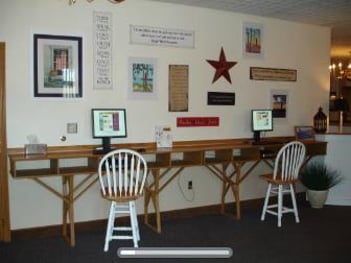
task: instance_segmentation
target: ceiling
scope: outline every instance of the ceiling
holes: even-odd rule
[[[274,18],[329,27],[331,28],[331,57],[350,57],[351,53],[351,0],[152,0],[150,1],[164,2],[215,9],[227,11]]]

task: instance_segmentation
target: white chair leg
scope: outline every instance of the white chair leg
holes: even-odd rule
[[[111,241],[113,233],[114,224],[115,216],[115,212],[116,204],[115,202],[111,202],[108,219],[107,225],[105,238],[104,251],[107,252],[109,248],[109,242]]]
[[[278,227],[281,227],[282,212],[283,206],[283,187],[284,186],[280,185],[278,187],[278,216],[277,214],[278,218]]]
[[[132,232],[134,247],[137,248],[138,246],[139,235],[138,230],[138,224],[136,214],[135,202],[133,201],[132,201],[130,202],[129,203],[130,217]]]
[[[135,227],[137,236],[137,240],[140,241],[140,236],[139,227],[137,215],[136,210],[135,201],[134,204],[134,218],[136,219],[134,219],[136,223],[135,222]]]
[[[264,203],[264,205],[262,211],[261,217],[261,221],[264,221],[266,212],[267,210],[269,200],[270,196],[271,189],[272,185],[273,184],[269,183],[267,189],[265,198]]]
[[[299,218],[297,206],[295,194],[293,185],[291,184],[289,184],[290,191],[291,197],[295,218],[296,223],[300,223]]]

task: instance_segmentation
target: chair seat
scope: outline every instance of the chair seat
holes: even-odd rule
[[[133,195],[134,191],[133,190],[131,195],[129,192],[123,191],[117,191],[117,192],[115,195],[114,193],[108,194],[108,190],[106,187],[105,194],[101,193],[103,198],[109,200],[109,201],[124,202],[133,201],[138,199],[142,195],[134,194]]]
[[[276,175],[278,176],[274,179],[273,173],[268,173],[270,174],[266,174],[260,175],[261,178],[265,180],[269,183],[271,183],[275,185],[280,185],[278,184],[285,185],[297,183],[298,179],[294,179],[282,180],[280,175]]]

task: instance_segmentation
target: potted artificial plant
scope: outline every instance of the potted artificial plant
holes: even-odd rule
[[[342,180],[342,176],[340,174],[337,170],[332,169],[322,162],[310,162],[306,167],[302,169],[300,176],[300,180],[307,189],[306,191],[307,197],[310,203],[313,208],[322,208],[327,200],[329,189],[337,184]]]

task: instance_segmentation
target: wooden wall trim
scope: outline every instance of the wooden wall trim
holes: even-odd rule
[[[0,241],[11,241],[10,223],[9,206],[8,181],[7,156],[7,147],[6,124],[6,104],[5,81],[5,43],[0,42],[0,104],[1,102],[0,111]]]

